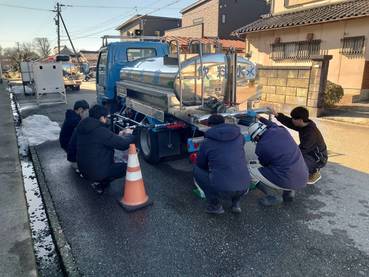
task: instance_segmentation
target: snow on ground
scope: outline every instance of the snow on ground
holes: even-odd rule
[[[19,145],[20,151],[23,155],[28,152],[28,146],[35,146],[43,143],[47,141],[53,141],[59,139],[60,128],[57,122],[51,121],[47,116],[41,115],[32,115],[22,120],[21,133],[19,139]]]

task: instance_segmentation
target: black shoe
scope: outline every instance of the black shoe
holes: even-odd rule
[[[104,193],[104,187],[101,183],[95,182],[91,184],[91,186],[96,193],[100,195]]]
[[[213,205],[209,204],[206,210],[207,213],[212,214],[222,214],[224,213],[224,209],[223,209],[222,205],[218,204],[220,205]]]
[[[283,201],[286,202],[292,202],[294,200],[295,196],[295,191],[291,190],[293,191],[283,191]]]
[[[238,214],[242,212],[242,210],[240,206],[240,200],[236,201],[232,201],[232,212]]]

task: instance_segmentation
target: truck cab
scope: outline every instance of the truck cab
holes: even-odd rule
[[[116,87],[116,83],[120,78],[120,70],[124,67],[129,66],[138,60],[143,58],[156,57],[162,57],[168,54],[168,43],[148,41],[123,41],[121,42],[113,42],[106,45],[100,49],[96,72],[96,81],[97,103],[103,105],[107,105],[111,111],[115,111],[118,107],[122,105],[122,99],[117,98]]]

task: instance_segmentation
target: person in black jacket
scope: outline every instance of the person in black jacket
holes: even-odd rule
[[[194,169],[194,176],[195,180],[204,192],[208,202],[207,213],[220,214],[225,212],[220,202],[220,198],[230,198],[232,201],[232,212],[237,213],[241,213],[240,200],[243,195],[247,193],[251,179],[246,161],[244,147],[244,138],[240,132],[240,128],[233,124],[225,124],[224,118],[220,115],[212,115],[208,120],[208,124],[211,128],[205,133],[205,139],[200,148]]]
[[[309,112],[306,108],[302,107],[296,107],[290,112],[291,117],[286,116],[282,113],[278,113],[272,108],[270,108],[272,112],[275,116],[277,120],[287,127],[296,131],[299,133],[300,144],[299,147],[301,151],[304,158],[306,164],[309,170],[309,180],[307,184],[314,184],[321,179],[320,170],[322,168],[326,165],[328,158],[327,146],[321,133],[314,122],[309,119]]]
[[[89,105],[87,101],[83,100],[77,100],[74,105],[73,110],[69,109],[66,111],[65,115],[65,119],[63,123],[59,137],[59,140],[61,148],[66,152],[68,152],[68,146],[72,136],[73,132],[74,131],[76,127],[83,118],[87,117],[88,113]],[[69,159],[67,160],[71,162],[71,166],[77,171],[77,167],[75,159]]]
[[[112,180],[125,176],[127,167],[126,163],[114,163],[114,149],[123,150],[123,151],[128,149],[130,144],[134,143],[135,139],[135,135],[129,134],[122,136],[117,135],[109,129],[107,124],[108,120],[107,118],[108,112],[103,106],[95,105],[90,109],[88,117],[81,121],[74,133],[69,148],[74,152],[73,148],[76,148],[76,158],[79,170],[85,179],[93,181],[92,188],[101,195]]]
[[[73,110],[69,109],[66,111],[65,115],[65,119],[63,123],[59,137],[59,141],[61,147],[66,153],[68,149],[68,145],[71,138],[74,130],[80,121],[82,119],[86,117],[89,108],[89,104],[84,100],[78,100],[80,101],[76,101],[74,105]]]

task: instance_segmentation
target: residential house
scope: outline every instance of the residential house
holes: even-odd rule
[[[272,0],[270,14],[265,15],[260,19],[234,31],[233,35],[246,38],[246,50],[251,56],[251,60],[263,66],[289,66],[293,65],[300,66],[311,65],[311,56],[326,54],[334,56],[329,65],[328,80],[341,85],[344,89],[344,96],[341,103],[350,103],[369,98],[369,53],[368,49],[369,25],[369,0]]]
[[[99,52],[98,51],[80,50],[78,54],[80,55],[81,59],[81,61],[89,64],[89,66],[95,66],[97,65],[98,55]]]
[[[124,22],[116,28],[120,33],[121,36],[132,36],[136,35],[153,36],[164,36],[164,31],[169,29],[176,28],[181,26],[181,19],[175,18],[164,17],[145,15],[140,15],[138,14]]]
[[[260,15],[268,12],[269,6],[265,0],[200,0],[185,8],[181,11],[182,17],[182,27],[166,31],[165,36],[192,37],[200,38],[207,37],[214,37],[222,39],[229,39],[232,31],[238,28],[254,21],[260,17]]]

